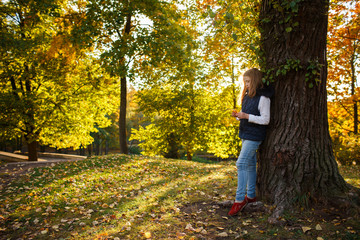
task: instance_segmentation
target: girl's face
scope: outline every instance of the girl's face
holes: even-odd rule
[[[243,78],[246,90],[247,89],[249,89],[251,81],[251,78],[248,76],[244,76]]]

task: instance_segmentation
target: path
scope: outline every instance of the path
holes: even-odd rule
[[[39,153],[39,161],[34,162],[32,161],[27,161],[27,156],[5,152],[0,151],[0,160],[2,160],[0,167],[0,190],[6,187],[10,182],[34,168],[39,167],[54,166],[59,163],[69,161],[76,161],[85,159],[88,157],[76,155],[63,154],[51,153]]]

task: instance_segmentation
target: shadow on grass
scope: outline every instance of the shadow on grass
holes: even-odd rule
[[[149,159],[141,157],[115,155],[113,156],[93,158],[79,162],[62,163],[52,167],[40,168],[36,169],[30,174],[0,193],[0,200],[5,203],[1,213],[4,217],[0,224],[4,234],[10,238],[28,237],[42,239],[48,239],[49,236],[54,237],[71,238],[75,235],[79,238],[92,238],[102,234],[107,234],[111,233],[117,235],[129,234],[129,229],[136,215],[146,226],[154,220],[154,212],[167,213],[176,210],[176,202],[182,200],[184,191],[194,192],[201,180],[212,174],[217,166],[200,165],[195,162],[161,159]],[[134,229],[140,230],[144,228],[140,222]]]

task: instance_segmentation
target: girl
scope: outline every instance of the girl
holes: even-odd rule
[[[255,194],[256,174],[257,150],[266,135],[266,125],[268,125],[270,120],[270,98],[273,94],[272,88],[264,86],[262,82],[262,74],[258,69],[252,68],[244,73],[243,77],[244,87],[242,93],[242,111],[240,112],[233,111],[232,116],[240,120],[239,132],[239,136],[242,140],[242,146],[240,154],[236,163],[238,174],[238,184],[236,193],[235,202],[228,214],[231,216],[235,215],[245,207],[247,203],[255,202],[256,198]]]

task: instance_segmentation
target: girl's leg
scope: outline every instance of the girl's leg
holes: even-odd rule
[[[248,178],[251,177],[250,183],[253,186],[250,186],[250,194],[253,194],[254,196],[248,196],[251,197],[255,197],[255,187],[254,178],[256,183],[256,152],[261,142],[261,141],[242,140],[242,148],[236,164],[238,172],[238,184],[236,194],[236,199],[235,197],[236,202],[240,202],[244,200],[246,193],[246,189],[248,182]],[[254,158],[255,160],[255,173],[254,170]],[[249,190],[249,185],[248,188]]]
[[[249,160],[247,170],[247,177],[248,175],[247,182],[247,197],[251,198],[255,198],[256,196],[256,180],[257,174],[256,170],[257,160],[257,151],[254,151],[256,152],[251,156],[249,156]],[[261,142],[254,142],[254,146],[258,145],[257,146],[256,149],[257,150]]]

